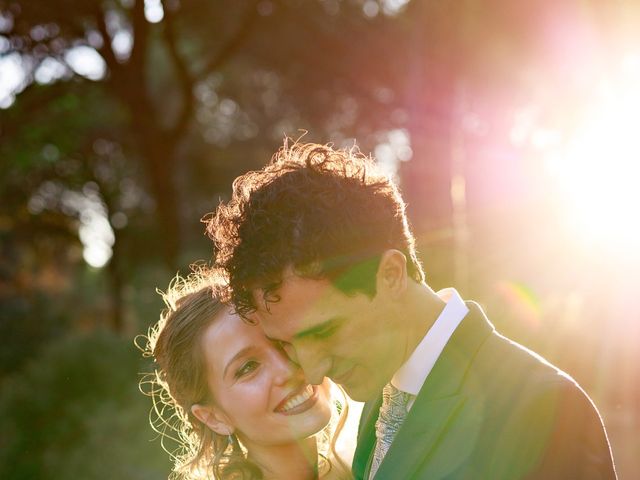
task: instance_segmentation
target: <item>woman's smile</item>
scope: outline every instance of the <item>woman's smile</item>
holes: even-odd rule
[[[280,413],[287,415],[295,415],[304,412],[313,406],[318,400],[317,386],[313,385],[306,385],[306,386],[291,393],[280,402],[274,411]]]

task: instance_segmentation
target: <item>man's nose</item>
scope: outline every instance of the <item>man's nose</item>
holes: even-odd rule
[[[313,348],[303,346],[296,349],[298,363],[301,367],[307,382],[311,384],[318,385],[322,383],[324,377],[328,375],[332,366],[331,357]]]
[[[301,382],[303,378],[303,374],[299,366],[290,359],[284,351],[280,350],[275,350],[272,358],[272,362],[274,373],[274,382],[278,385],[284,385],[295,382]]]

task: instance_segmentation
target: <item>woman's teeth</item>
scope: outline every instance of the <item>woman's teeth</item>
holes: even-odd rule
[[[313,394],[313,388],[311,385],[307,385],[305,389],[300,393],[288,400],[285,404],[281,411],[286,412],[298,406],[303,403],[310,398]]]

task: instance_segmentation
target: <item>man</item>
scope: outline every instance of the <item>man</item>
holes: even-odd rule
[[[436,293],[426,284],[405,215],[404,204],[396,187],[376,169],[375,163],[353,150],[347,151],[314,144],[285,145],[265,168],[242,176],[235,180],[232,200],[221,205],[207,227],[216,249],[215,263],[228,274],[231,298],[240,314],[259,323],[267,335],[282,346],[293,361],[301,366],[309,383],[319,384],[326,375],[341,385],[353,399],[365,402],[352,471],[356,479],[501,479],[534,478],[547,479],[616,478],[606,432],[596,408],[575,381],[537,355],[497,333],[477,304],[463,301],[454,289]]]

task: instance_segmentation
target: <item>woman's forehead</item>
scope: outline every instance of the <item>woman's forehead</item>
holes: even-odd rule
[[[230,309],[226,309],[217,319],[208,326],[204,333],[202,346],[204,350],[205,356],[209,371],[212,373],[221,375],[225,367],[240,351],[244,350],[249,346],[259,346],[265,341],[264,335],[259,327],[250,324],[245,321],[236,314],[232,313]]]

